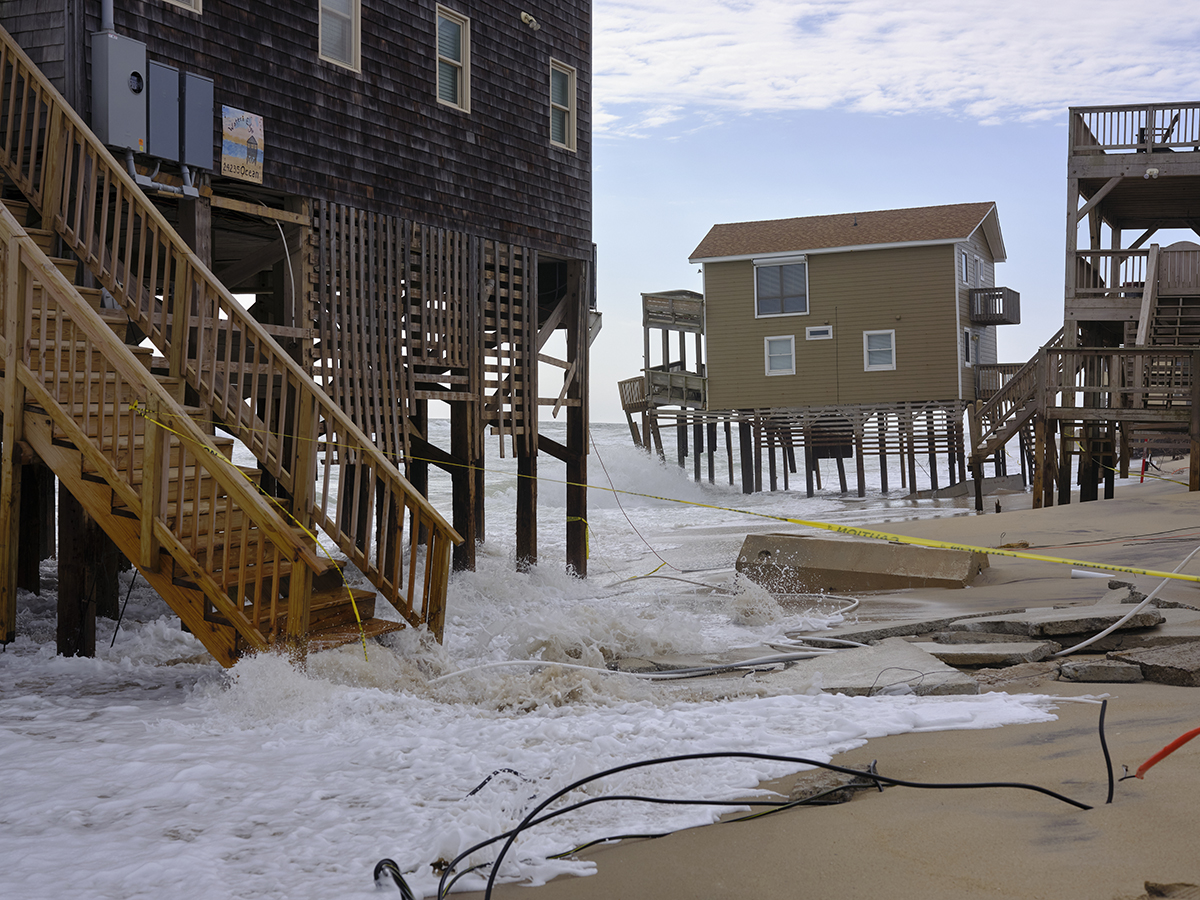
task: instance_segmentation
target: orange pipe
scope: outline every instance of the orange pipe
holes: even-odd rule
[[[1169,744],[1150,758],[1140,766],[1135,774],[1137,778],[1142,779],[1146,771],[1163,759],[1195,737],[1200,736],[1200,727],[1184,734]]]

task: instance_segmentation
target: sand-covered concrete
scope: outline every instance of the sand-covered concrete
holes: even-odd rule
[[[880,898],[938,900],[969,898],[1132,898],[1145,896],[1145,883],[1200,885],[1200,739],[1185,746],[1140,779],[1117,782],[1113,804],[1106,804],[1107,778],[1097,730],[1099,706],[1066,699],[1108,695],[1107,738],[1118,778],[1123,764],[1134,770],[1162,746],[1200,724],[1200,689],[1151,683],[1084,684],[1054,679],[1052,663],[1038,662],[981,677],[981,689],[1061,696],[1054,722],[989,730],[919,733],[876,739],[834,762],[860,766],[877,759],[879,773],[907,780],[933,782],[1021,781],[1038,784],[1095,806],[1082,812],[1043,795],[1013,789],[861,791],[851,802],[829,807],[800,808],[750,822],[694,829],[651,841],[629,841],[580,854],[598,863],[596,876],[558,880],[542,887],[500,886],[493,896],[537,900],[589,900],[593,898]],[[1170,571],[1200,542],[1200,498],[1175,485],[1160,483],[1119,488],[1117,499],[1034,511],[1015,507],[1028,504],[1028,497],[1005,497],[1006,513],[888,523],[889,531],[990,546],[1025,542],[1032,553]],[[860,612],[864,619],[936,618],[1001,609],[1097,604],[1107,591],[1107,580],[1072,576],[1072,566],[997,557],[973,587],[960,590],[918,590],[865,599]],[[1160,594],[1167,600],[1200,607],[1200,586],[1175,581]],[[1120,575],[1147,593],[1158,579]],[[766,785],[787,796],[796,775]],[[1184,571],[1200,574],[1200,559]],[[1178,888],[1161,896],[1184,896]]]

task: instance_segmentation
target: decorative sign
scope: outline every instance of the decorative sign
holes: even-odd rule
[[[221,175],[261,184],[263,180],[264,135],[262,117],[226,106],[222,106],[223,129]]]

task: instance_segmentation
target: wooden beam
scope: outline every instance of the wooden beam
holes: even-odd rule
[[[272,241],[269,245],[237,262],[224,267],[213,274],[231,291],[260,272],[273,266],[287,256],[298,253],[301,243],[300,232],[293,231],[287,238],[286,252],[281,241]]]
[[[1146,265],[1144,286],[1136,339],[1136,346],[1143,347],[1147,344],[1148,334],[1152,312],[1157,299],[1157,269],[1160,245],[1153,243],[1150,247]]]
[[[257,204],[222,196],[212,195],[211,200],[212,207],[229,210],[292,224],[312,226],[312,217],[301,213],[272,208],[262,204]]]
[[[1128,249],[1132,250],[1140,248],[1144,242],[1156,234],[1160,227],[1159,223],[1156,223],[1149,228],[1132,243]]]
[[[1122,181],[1124,176],[1118,175],[1112,177],[1081,207],[1076,212],[1076,223],[1092,210]]]

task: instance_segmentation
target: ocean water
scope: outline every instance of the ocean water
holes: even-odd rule
[[[417,895],[434,896],[438,876],[432,865],[516,824],[539,799],[585,775],[628,762],[684,753],[744,750],[828,759],[875,736],[922,730],[982,728],[1053,719],[1049,699],[992,694],[945,698],[828,696],[817,691],[785,694],[764,675],[652,683],[605,669],[618,658],[704,655],[763,646],[798,628],[817,632],[841,621],[841,601],[820,598],[786,609],[733,575],[734,556],[747,532],[791,527],[763,515],[870,524],[917,516],[971,514],[951,501],[907,501],[875,491],[862,500],[829,492],[744,495],[727,484],[705,485],[632,447],[625,425],[597,425],[589,465],[589,578],[581,581],[564,571],[564,467],[543,457],[539,465],[539,565],[522,573],[513,567],[516,461],[492,456],[486,483],[489,522],[476,571],[451,577],[445,643],[409,629],[363,649],[354,645],[312,656],[305,672],[270,654],[246,659],[228,672],[217,666],[141,579],[121,576],[129,604],[119,632],[102,619],[96,660],[54,656],[55,566],[46,562],[41,597],[21,594],[17,641],[0,654],[0,771],[7,773],[0,811],[0,868],[5,898],[321,898],[374,896],[371,871],[381,857],[395,858]],[[684,828],[714,821],[713,808],[598,803],[524,833],[499,876],[536,884],[560,874],[587,875],[591,863],[549,857],[605,834]],[[639,769],[593,783],[562,802],[614,793],[709,799],[742,798],[796,766],[743,760],[716,760]],[[434,474],[430,494],[438,508],[448,509],[449,482]],[[479,888],[487,869],[461,879],[456,889]],[[467,864],[488,862],[491,851],[480,851]]]

